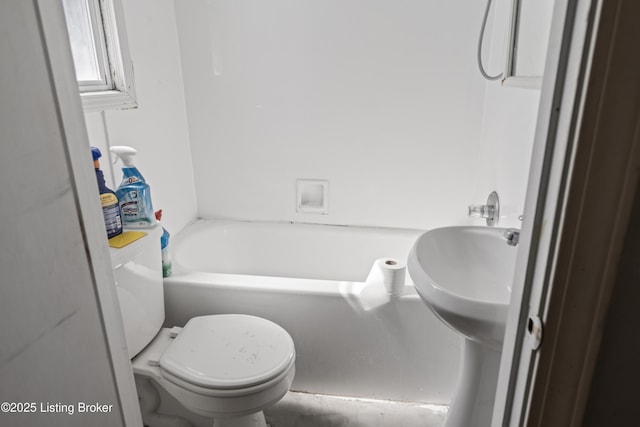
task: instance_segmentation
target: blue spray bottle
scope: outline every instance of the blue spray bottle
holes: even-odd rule
[[[126,146],[113,146],[109,149],[123,161],[123,178],[122,182],[116,191],[123,217],[123,226],[131,228],[150,228],[154,226],[156,222],[150,194],[150,187],[146,182],[143,176],[134,164],[134,158],[137,152],[134,148]]]

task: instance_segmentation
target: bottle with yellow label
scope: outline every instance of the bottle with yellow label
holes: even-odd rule
[[[100,198],[103,214],[107,235],[109,239],[122,233],[123,229],[122,222],[122,216],[121,211],[116,193],[107,187],[105,181],[103,172],[100,169],[99,158],[102,156],[100,150],[96,147],[92,147],[92,153],[97,182],[100,194]]]

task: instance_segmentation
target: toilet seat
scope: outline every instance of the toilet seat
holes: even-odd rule
[[[162,372],[163,379],[185,390],[204,396],[225,398],[234,397],[239,397],[258,393],[273,387],[279,383],[287,380],[296,370],[293,361],[281,374],[269,381],[259,384],[253,386],[233,389],[218,389],[203,387],[192,384],[172,375],[165,371]]]
[[[224,315],[201,316],[190,319],[182,330],[164,352],[160,358],[159,365],[165,379],[199,394],[221,396],[229,396],[259,391],[281,380],[292,369],[295,362],[295,350],[293,341],[289,334],[278,325],[265,319],[247,315],[235,315]]]

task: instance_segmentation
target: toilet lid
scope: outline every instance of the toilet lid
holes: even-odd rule
[[[213,315],[192,318],[160,358],[160,367],[169,373],[189,383],[213,389],[229,389],[242,388],[264,383],[276,377],[291,365],[295,357],[295,350],[292,338],[282,327],[265,319],[246,315]]]

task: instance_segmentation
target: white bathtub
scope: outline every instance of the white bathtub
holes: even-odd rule
[[[166,326],[181,326],[192,316],[225,313],[245,313],[263,317],[282,325],[293,337],[297,352],[294,390],[323,394],[426,403],[449,403],[457,375],[460,346],[459,338],[439,321],[418,298],[407,272],[406,292],[399,298],[389,298],[375,272],[370,275],[375,259],[387,257],[405,260],[412,244],[421,231],[410,230],[212,220],[199,220],[171,240],[175,275],[165,280]]]

